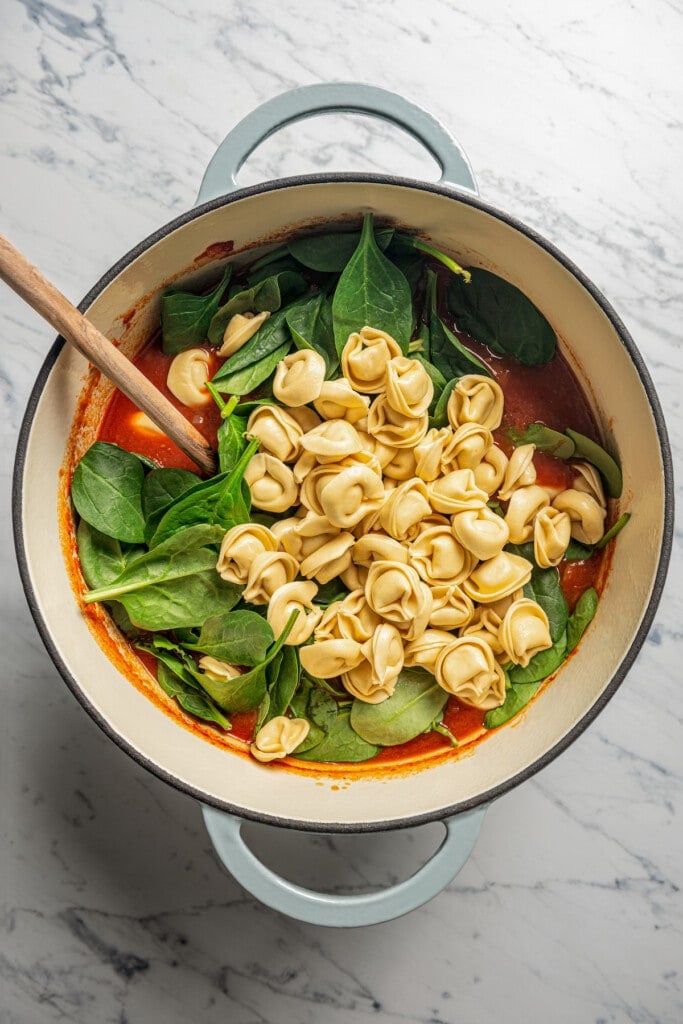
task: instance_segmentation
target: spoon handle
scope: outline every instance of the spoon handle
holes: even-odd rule
[[[28,261],[4,236],[0,234],[0,277],[29,305],[123,392],[133,402],[204,471],[211,475],[217,471],[215,454],[207,440],[137,368],[124,354],[87,320],[71,302]]]

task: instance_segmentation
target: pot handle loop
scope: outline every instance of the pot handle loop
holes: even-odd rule
[[[244,819],[202,804],[205,824],[217,853],[226,868],[244,888],[264,904],[294,919],[317,925],[336,927],[355,927],[381,923],[397,918],[423,905],[444,889],[457,875],[469,857],[478,836],[486,809],[481,807],[443,820],[446,830],[443,843],[427,863],[408,879],[387,889],[360,895],[346,896],[323,893],[301,887],[283,878],[264,865],[246,844],[241,835]]]
[[[201,204],[236,190],[238,186],[236,179],[239,170],[255,148],[278,130],[303,118],[329,112],[360,113],[378,117],[399,127],[418,140],[437,161],[441,169],[440,183],[477,192],[470,164],[460,145],[441,123],[419,106],[385,89],[356,82],[317,83],[294,89],[269,100],[248,114],[225,138],[210,161],[201,184],[197,202]]]

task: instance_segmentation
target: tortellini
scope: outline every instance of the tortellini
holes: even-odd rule
[[[501,387],[489,377],[470,373],[460,378],[453,389],[448,402],[447,412],[450,423],[455,428],[468,423],[475,423],[489,431],[495,430],[501,423],[504,405],[504,396]]]
[[[267,604],[280,587],[287,583],[294,581],[300,569],[299,564],[294,557],[283,551],[267,551],[256,556],[253,560],[250,567],[246,586],[242,596],[245,601],[255,604]]]
[[[486,505],[488,497],[486,493],[477,487],[473,471],[469,469],[461,469],[450,472],[429,485],[429,494],[431,505],[436,511],[448,514],[453,514],[471,509],[480,509]]]
[[[256,760],[266,762],[285,757],[296,750],[306,738],[310,729],[310,723],[305,719],[276,716],[259,729],[249,749]]]
[[[259,438],[261,450],[274,456],[284,463],[294,462],[300,454],[302,445],[303,431],[301,427],[288,411],[279,406],[273,405],[258,406],[250,415],[247,425],[247,435]]]
[[[267,310],[256,314],[248,312],[234,314],[229,321],[224,332],[222,343],[217,354],[222,358],[228,358],[236,352],[254,336],[270,315]]]
[[[189,348],[175,356],[170,365],[167,376],[167,386],[170,392],[184,405],[191,407],[202,405],[209,401],[211,397],[206,387],[206,383],[209,378],[209,367],[210,357],[207,350],[199,348]]]
[[[437,659],[444,648],[450,645],[454,638],[452,633],[440,628],[428,628],[416,639],[406,645],[404,653],[404,663],[406,667],[419,666],[424,668],[433,673]]]
[[[509,660],[523,667],[527,666],[534,655],[551,647],[552,643],[547,615],[543,609],[533,600],[523,598],[514,602],[506,612],[499,629],[499,641]]]
[[[509,539],[512,544],[522,544],[532,539],[534,531],[534,521],[538,512],[549,504],[549,499],[545,489],[536,485],[531,485],[523,487],[516,488],[511,495],[505,517],[505,521],[509,529]]]
[[[373,563],[369,570],[365,588],[366,599],[371,608],[382,618],[395,625],[406,639],[411,640],[420,635],[426,629],[432,609],[433,602],[430,589],[420,578],[415,569],[411,566],[398,563],[377,561]]]
[[[479,560],[487,560],[500,553],[511,538],[507,521],[485,506],[481,508],[468,510],[456,513],[451,519],[453,532],[463,546],[474,554]]]
[[[409,551],[410,564],[414,567],[425,582],[431,585],[447,584],[456,585],[460,583],[470,575],[477,561],[476,556],[459,542],[449,525],[429,525],[420,529],[410,546]]]
[[[536,479],[536,471],[533,461],[533,457],[535,450],[535,444],[527,444],[515,448],[508,461],[502,483],[498,493],[499,500],[508,501],[515,489],[535,483]]]
[[[303,406],[318,399],[321,393],[327,369],[324,358],[314,350],[304,349],[291,353],[278,363],[273,381],[273,395],[286,406],[295,407]]]
[[[235,526],[226,532],[223,538],[216,567],[218,573],[225,581],[241,585],[247,584],[250,567],[254,559],[262,553],[277,551],[279,544],[277,537],[266,527],[257,523],[248,523]]]
[[[355,391],[346,379],[342,378],[341,380],[325,381],[317,397],[313,402],[315,408],[322,418],[327,420],[341,418],[353,424],[357,423],[368,415],[369,399]]]
[[[357,667],[364,658],[363,649],[360,643],[353,639],[333,637],[329,639],[316,639],[315,643],[302,647],[300,654],[301,664],[305,671],[318,678],[327,679],[336,677]]]
[[[486,641],[476,636],[455,639],[441,650],[436,660],[434,671],[436,679],[441,687],[457,697],[464,704],[486,710],[496,707],[503,703],[505,696],[505,676],[501,667],[495,659],[492,649]]]
[[[244,478],[250,487],[253,505],[260,509],[271,512],[284,512],[296,502],[299,491],[291,469],[277,458],[266,453],[257,453],[248,463]]]
[[[534,520],[533,540],[534,546],[534,558],[540,568],[547,568],[558,565],[564,556],[571,539],[571,520],[569,514],[551,506],[546,506],[539,511]]]
[[[478,603],[485,604],[491,603],[510,594],[527,583],[531,577],[532,563],[521,556],[503,551],[494,557],[479,564],[462,584],[463,589],[468,596]]]
[[[427,433],[429,417],[426,411],[418,416],[407,415],[393,408],[385,392],[374,399],[369,409],[367,419],[367,431],[382,443],[398,448],[413,448]]]
[[[434,386],[423,365],[418,361],[400,355],[390,360],[386,368],[386,401],[391,408],[405,417],[416,418],[426,414],[432,401],[434,393]]]
[[[379,522],[385,532],[398,541],[405,540],[411,535],[417,526],[431,511],[427,488],[424,482],[415,477],[395,487],[386,499],[379,512]]]
[[[571,488],[563,491],[555,497],[552,503],[553,507],[559,511],[567,513],[571,521],[571,536],[580,542],[589,545],[595,544],[603,537],[606,511],[591,494]]]
[[[300,645],[309,639],[322,616],[322,609],[313,606],[313,600],[318,590],[317,583],[297,580],[280,586],[270,599],[267,611],[267,620],[275,636],[280,636],[294,611],[298,613],[292,629],[285,642],[289,645]]]
[[[401,356],[400,346],[392,337],[384,332],[365,325],[360,332],[350,335],[342,351],[341,364],[343,375],[354,390],[362,394],[377,394],[385,390],[387,365],[392,358]]]

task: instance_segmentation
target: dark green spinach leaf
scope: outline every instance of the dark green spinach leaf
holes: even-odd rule
[[[273,313],[306,290],[306,282],[300,274],[289,270],[285,270],[267,277],[252,286],[237,292],[216,312],[211,321],[208,332],[208,338],[213,345],[220,346],[227,326],[233,315],[248,312],[258,313],[267,311]],[[268,319],[263,326],[267,325]]]
[[[490,371],[477,357],[464,346],[460,340],[446,325],[438,315],[437,306],[437,278],[433,271],[427,269],[425,301],[430,339],[430,360],[446,380],[456,379],[464,375],[474,373],[490,376]]]
[[[144,541],[145,519],[142,508],[142,489],[145,472],[141,459],[112,443],[96,441],[84,454],[74,471],[71,490],[71,497],[78,514],[93,527],[108,536],[127,543],[136,544]]]
[[[292,753],[297,759],[333,763],[343,762],[352,763],[362,762],[376,756],[380,747],[363,739],[351,725],[351,713],[349,708],[340,708],[328,730],[318,744],[309,747],[307,742],[310,736]]]
[[[145,519],[174,501],[187,490],[201,482],[200,477],[195,473],[185,469],[167,468],[155,468],[144,478],[141,495],[142,509]]]
[[[228,732],[232,728],[229,721],[206,695],[198,691],[197,686],[191,686],[165,662],[158,661],[157,678],[160,686],[168,696],[175,698],[183,710],[196,717],[216,724]]]
[[[162,347],[165,353],[174,355],[194,345],[199,345],[206,340],[210,323],[220,304],[221,299],[230,279],[232,271],[232,264],[227,264],[221,282],[207,295],[197,295],[179,288],[169,288],[162,294],[161,305]]]
[[[566,651],[567,655],[575,649],[587,627],[594,617],[597,611],[599,600],[597,592],[591,586],[580,597],[567,623],[567,644]]]
[[[144,554],[146,550],[142,545],[128,545],[106,535],[88,524],[84,519],[80,521],[77,531],[77,540],[79,559],[83,576],[89,587],[93,588],[105,586],[115,579],[137,558]]]
[[[203,624],[200,635],[195,643],[184,645],[186,649],[209,655],[228,664],[243,666],[255,666],[265,659],[268,649],[274,641],[272,629],[266,620],[256,612],[247,610],[236,610],[223,615],[210,616]]]
[[[387,746],[404,743],[431,728],[443,710],[448,699],[448,693],[438,685],[432,674],[421,668],[404,668],[399,676],[393,695],[381,703],[369,704],[356,700],[353,704],[351,714],[351,724],[356,732],[368,742],[381,746]]]

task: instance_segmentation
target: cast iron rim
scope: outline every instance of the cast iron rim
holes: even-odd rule
[[[65,664],[43,618],[31,581],[23,527],[22,486],[28,442],[37,406],[46,383],[65,342],[61,336],[55,340],[41,368],[29,398],[19,435],[13,477],[12,511],[16,551],[21,580],[32,617],[53,663],[78,701],[105,734],[143,768],[180,791],[202,802],[247,820],[315,833],[357,833],[400,829],[438,821],[493,801],[545,768],[585,731],[618,689],[633,664],[649,632],[662,595],[671,552],[673,533],[673,474],[671,450],[660,403],[648,371],[637,346],[607,299],[570,259],[536,231],[514,217],[485,202],[473,194],[437,184],[384,175],[346,173],[296,176],[247,187],[197,206],[159,228],[117,261],[100,279],[77,306],[83,313],[120,272],[142,253],[180,227],[213,210],[270,191],[317,184],[363,183],[387,185],[439,194],[487,213],[528,237],[573,275],[601,308],[629,354],[647,396],[659,438],[664,478],[665,501],[662,540],[657,568],[649,601],[636,635],[606,688],[578,722],[537,760],[498,785],[465,800],[432,811],[376,822],[303,821],[291,816],[278,816],[239,807],[194,787],[143,754],[115,730],[94,705]]]

